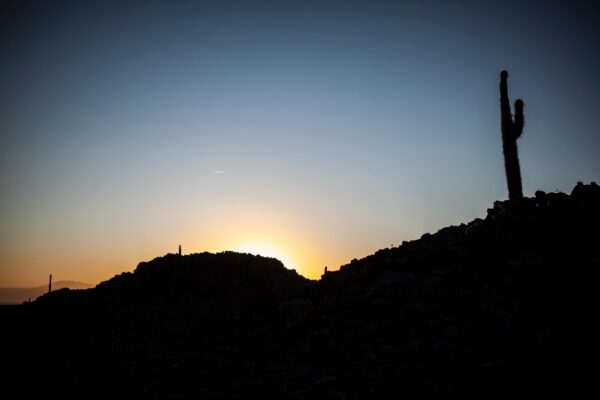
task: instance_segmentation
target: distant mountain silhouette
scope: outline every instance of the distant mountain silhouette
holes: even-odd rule
[[[48,292],[48,285],[31,288],[0,288],[0,304],[20,304],[29,300],[33,301],[38,297]],[[88,289],[94,287],[94,285],[72,281],[57,281],[59,282],[54,282],[52,286],[54,290],[65,288],[74,289]]]
[[[600,187],[578,184],[570,194],[537,192],[535,197],[494,203],[486,217],[438,231],[392,249],[385,249],[325,274],[319,282],[306,280],[274,259],[228,252],[218,254],[168,255],[139,265],[133,273],[124,273],[87,291],[57,290],[29,304],[2,309],[3,330],[1,357],[10,370],[3,376],[5,391],[13,388],[25,398],[56,394],[62,397],[206,398],[233,399],[251,398],[412,399],[473,398],[481,399],[540,398],[551,395],[572,398],[595,397],[596,318],[599,299]]]

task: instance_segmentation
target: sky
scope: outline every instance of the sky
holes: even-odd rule
[[[594,1],[305,1],[112,2],[14,1],[0,2],[0,287],[41,286],[52,273],[55,279],[97,283],[124,271],[132,271],[138,263],[183,248],[184,253],[231,250],[274,256],[306,277],[317,279],[326,265],[331,270],[381,249],[416,239],[424,233],[482,217],[495,200],[507,199],[500,135],[498,83],[501,69],[509,70],[509,97],[524,99],[525,128],[518,142],[524,194],[531,197],[537,190],[570,192],[577,181],[600,181],[600,47],[600,10]]]

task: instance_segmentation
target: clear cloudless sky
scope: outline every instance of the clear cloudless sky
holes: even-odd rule
[[[498,83],[501,69],[508,69],[510,102],[521,96],[525,103],[525,129],[518,143],[525,195],[531,196],[537,190],[570,192],[577,181],[600,181],[600,16],[597,1],[311,1],[77,1],[6,1],[0,7],[0,287],[43,285],[51,272],[56,280],[68,279],[96,283],[133,268],[140,262],[183,248],[183,253],[234,250],[275,256],[306,277],[317,278],[326,265],[332,271],[349,261],[449,225],[482,217],[495,200],[507,198],[500,136]]]

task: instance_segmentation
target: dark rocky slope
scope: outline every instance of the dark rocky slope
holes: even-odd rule
[[[599,299],[600,187],[578,184],[571,194],[537,192],[536,197],[516,202],[496,202],[485,218],[446,228],[393,249],[386,249],[326,274],[320,282],[307,281],[275,260],[236,253],[171,255],[140,264],[133,274],[122,274],[88,291],[58,291],[29,304],[2,310],[2,359],[9,371],[2,376],[4,390],[14,389],[24,398],[53,394],[99,398],[326,398],[337,399],[393,398],[438,399],[459,396],[466,398],[539,398],[550,395],[588,397],[594,389],[597,333],[595,321]]]

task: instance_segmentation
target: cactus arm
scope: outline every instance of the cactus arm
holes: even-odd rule
[[[515,114],[514,118],[513,131],[515,138],[519,138],[521,136],[524,124],[524,117],[523,110],[524,104],[521,99],[516,100],[514,105],[515,109]]]

